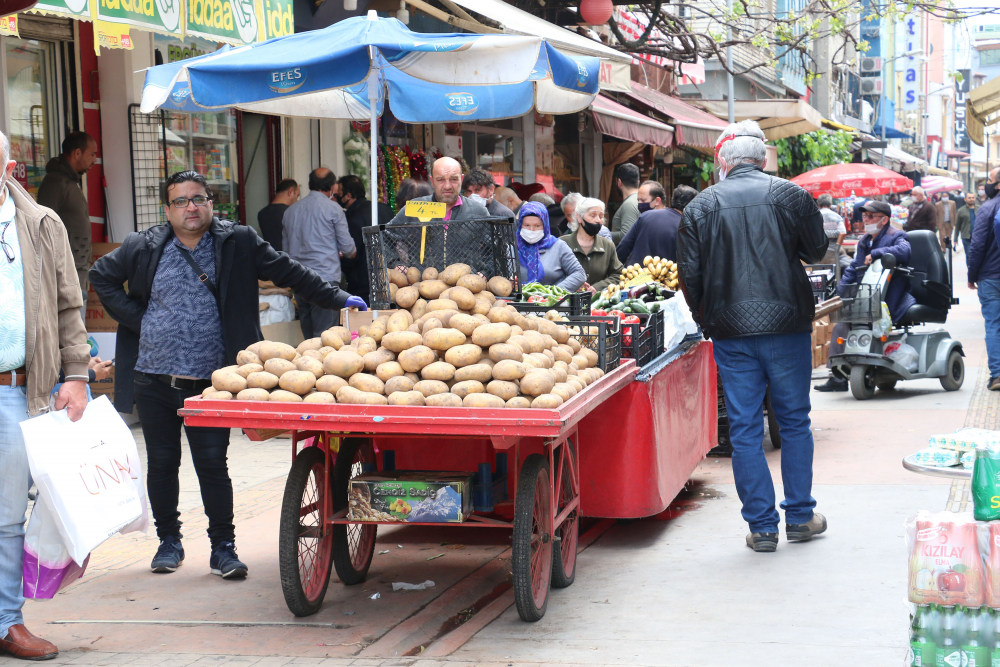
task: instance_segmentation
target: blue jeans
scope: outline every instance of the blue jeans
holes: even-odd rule
[[[978,281],[977,286],[977,291],[981,307],[981,311],[985,321],[985,340],[987,349],[989,370],[991,380],[1000,376],[1000,279],[991,278]]]
[[[722,380],[730,427],[730,436],[733,449],[732,464],[738,494],[743,504],[742,515],[753,532],[778,532],[779,515],[775,507],[775,491],[762,445],[764,436],[763,405],[766,389],[770,386],[771,402],[781,433],[781,466],[785,500],[781,503],[786,524],[802,524],[811,520],[816,503],[811,494],[814,441],[811,431],[809,394],[812,369],[811,337],[807,333],[778,335],[764,335],[714,341],[714,355]]]
[[[22,586],[24,529],[28,499],[28,492],[31,482],[26,450],[19,423],[29,418],[24,387],[0,386],[0,637],[5,637],[10,626],[24,623],[21,611],[24,601]]]

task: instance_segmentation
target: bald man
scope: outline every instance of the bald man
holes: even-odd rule
[[[500,187],[495,190],[494,197],[495,199],[508,208],[516,215],[523,202],[512,189],[505,187]]]
[[[446,213],[443,221],[458,221],[491,217],[485,206],[470,199],[463,199],[460,194],[463,177],[461,165],[457,160],[449,157],[442,157],[435,161],[432,168],[431,182],[435,195],[416,198],[410,201],[425,201],[442,202],[446,204]],[[404,207],[389,224],[411,224],[418,223],[419,219],[406,216]]]
[[[921,187],[918,186],[913,188],[911,195],[914,203],[909,207],[909,212],[906,224],[906,231],[911,231],[919,229],[929,230],[937,234],[938,230],[938,221],[937,212],[934,205],[927,200],[925,192]]]

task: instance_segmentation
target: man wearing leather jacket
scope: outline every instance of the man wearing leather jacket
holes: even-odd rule
[[[801,262],[818,263],[829,247],[821,213],[812,197],[802,187],[762,172],[766,157],[765,137],[756,122],[750,120],[730,125],[719,138],[715,150],[719,182],[703,191],[685,208],[677,238],[680,284],[693,316],[714,344],[714,354],[724,388],[733,450],[732,464],[743,516],[751,528],[745,543],[756,552],[773,552],[777,547],[779,515],[775,506],[775,491],[763,449],[763,397],[769,385],[772,405],[781,431],[786,538],[790,541],[806,541],[827,529],[826,518],[813,511],[816,503],[811,495],[813,446],[809,395],[812,366],[811,332],[814,309],[813,293]]]

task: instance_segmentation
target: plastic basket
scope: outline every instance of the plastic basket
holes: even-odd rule
[[[618,367],[622,358],[621,341],[621,326],[618,318],[609,316],[588,316],[570,316],[565,324],[571,328],[579,327],[580,332],[577,338],[582,346],[592,350],[598,354],[598,365],[605,373]]]
[[[463,263],[469,265],[474,273],[480,273],[488,279],[497,276],[505,277],[515,286],[519,284],[519,264],[517,256],[515,226],[508,218],[489,218],[476,220],[369,226],[362,230],[366,249],[371,289],[372,308],[385,309],[392,307],[388,277],[388,268],[415,267],[422,271],[430,266],[442,271],[450,264]]]
[[[665,334],[664,315],[662,311],[651,314],[637,314],[641,322],[621,325],[622,351],[622,358],[634,358],[640,368],[644,366],[664,352],[664,342]]]
[[[831,313],[831,322],[869,324],[878,321],[882,315],[880,291],[876,285],[864,284],[849,284],[842,287],[841,298],[842,304],[840,309]]]
[[[517,292],[504,299],[518,311],[524,313],[545,313],[551,310],[555,310],[564,316],[574,316],[589,315],[591,311],[591,294],[587,292],[578,292],[569,294],[552,305],[547,305],[539,303],[533,303],[518,300],[527,297]]]

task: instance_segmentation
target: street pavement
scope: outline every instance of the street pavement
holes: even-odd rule
[[[573,586],[551,592],[546,618],[534,624],[520,622],[505,583],[509,570],[509,533],[482,529],[382,529],[369,579],[359,586],[345,587],[334,577],[320,613],[298,620],[287,611],[280,591],[276,561],[278,513],[292,445],[286,439],[254,444],[235,431],[230,459],[236,493],[237,545],[252,574],[245,582],[223,581],[207,573],[208,546],[196,479],[186,454],[181,477],[181,509],[186,528],[187,561],[175,575],[151,575],[147,566],[156,544],[155,536],[115,536],[94,554],[86,577],[49,601],[26,604],[27,627],[59,644],[63,652],[50,665],[242,665],[260,667],[283,665],[448,665],[658,665],[671,666],[899,664],[907,647],[905,517],[921,509],[971,511],[967,484],[905,472],[900,459],[926,445],[928,436],[970,426],[999,429],[1000,393],[987,392],[982,320],[975,294],[965,287],[964,255],[956,255],[956,294],[961,299],[944,327],[966,347],[966,381],[960,392],[944,392],[937,381],[906,382],[863,403],[849,395],[812,392],[814,439],[814,495],[831,526],[827,534],[803,545],[781,542],[775,554],[756,554],[744,546],[745,524],[742,520],[729,459],[707,458],[695,471],[688,489],[660,516],[633,522],[592,522]],[[423,592],[391,592],[392,581],[419,582],[432,579],[436,587]],[[780,500],[780,451],[764,444]],[[0,667],[17,663],[0,657]]]

